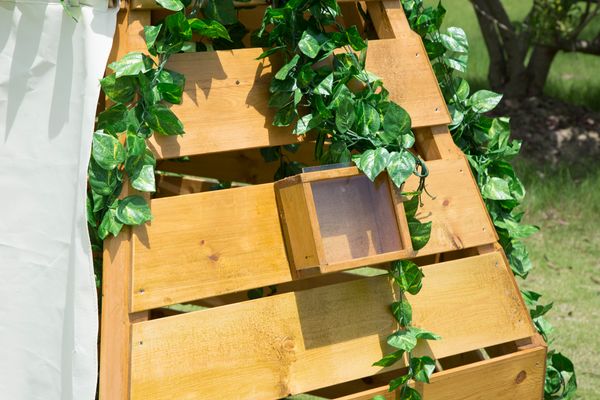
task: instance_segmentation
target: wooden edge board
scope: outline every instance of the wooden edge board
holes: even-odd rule
[[[463,399],[526,400],[539,400],[543,397],[545,370],[546,349],[542,345],[517,352],[435,373],[431,377],[430,384],[412,383],[411,387],[416,387],[423,396],[423,400],[459,400]],[[389,392],[387,385],[378,388],[370,389],[357,393],[339,397],[324,397],[333,400],[372,400],[373,396],[381,395],[387,400],[396,400],[397,391]],[[327,393],[318,393],[321,397]]]
[[[386,339],[397,327],[388,307],[397,295],[387,276],[377,276],[294,293],[288,293],[135,324],[132,328],[132,400],[185,398],[201,391],[206,398],[236,399],[243,398],[259,398],[272,399],[305,392],[371,375],[384,370],[371,364],[392,350],[386,344]],[[535,332],[518,292],[513,293],[512,276],[506,269],[498,266],[504,261],[499,253],[489,254],[423,267],[425,278],[423,289],[417,296],[406,296],[414,311],[414,325],[441,335],[442,339],[419,344],[414,354],[440,358],[500,343],[532,336]],[[389,369],[401,368],[400,364]]]
[[[154,218],[151,223],[134,228],[133,243],[134,249],[131,311],[141,311],[178,303],[287,282],[294,279],[288,262],[273,183],[151,200]],[[495,231],[481,202],[479,191],[472,179],[465,159],[433,161],[429,163],[430,173],[428,189],[436,198],[423,197],[423,207],[416,213],[419,220],[433,222],[430,243],[409,258],[419,257],[492,243],[496,241]],[[406,183],[407,192],[415,189],[419,180],[412,176]]]

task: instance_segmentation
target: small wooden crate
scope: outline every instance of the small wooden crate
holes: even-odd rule
[[[297,270],[317,268],[323,273],[376,264],[410,257],[413,253],[408,227],[401,194],[385,174],[381,175],[373,182],[355,167],[345,167],[307,172],[278,181],[275,186],[280,216],[282,223],[290,265]]]

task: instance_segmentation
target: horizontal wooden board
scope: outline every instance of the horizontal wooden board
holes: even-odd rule
[[[139,10],[160,10],[163,8],[154,0],[132,0],[130,3],[130,9]],[[263,6],[268,4],[266,0],[248,0],[244,1],[242,0],[238,1],[234,0],[234,5],[239,8],[242,7],[250,7]],[[336,0],[340,3],[347,3],[354,2],[357,0]],[[370,2],[375,1],[384,1],[382,0],[361,0]]]
[[[395,328],[395,322],[388,308],[396,295],[385,275],[259,299],[135,324],[132,329],[132,399],[274,399],[368,376],[383,370],[371,364],[391,350],[384,341]],[[414,354],[427,354],[440,358],[496,344],[532,336],[534,330],[522,300],[514,284],[512,275],[499,252],[424,267],[424,289],[416,296],[407,296],[414,310],[414,325],[438,333],[443,339],[420,344]]]
[[[440,372],[434,373],[429,384],[418,383],[417,389],[423,394],[423,400],[486,400],[490,399],[499,400],[540,400],[543,396],[546,350],[543,346],[533,348]],[[387,385],[381,387],[339,397],[324,397],[333,400],[372,400],[374,396],[381,395],[388,400],[396,400],[396,392],[389,393]]]
[[[151,205],[154,218],[150,224],[133,228],[133,262],[132,311],[141,311],[177,303],[291,281],[292,279],[277,209],[273,184],[259,185],[151,200]],[[429,162],[428,191],[437,197],[422,196],[424,205],[417,214],[418,219],[433,221],[430,243],[412,256],[424,256],[496,242],[496,235],[465,160],[438,160]],[[413,176],[407,183],[407,190],[415,189],[419,182]]]
[[[256,61],[263,50],[258,48],[198,53],[187,53],[172,55],[167,67],[186,75],[186,84],[182,104],[172,108],[184,124],[186,134],[179,136],[167,136],[154,135],[150,140],[149,145],[159,159],[296,143],[303,139],[291,134],[291,128],[278,128],[271,125],[273,110],[268,107],[269,87],[272,76],[271,60]],[[450,123],[450,118],[447,109],[429,65],[427,55],[423,50],[421,40],[416,34],[406,33],[401,38],[369,41],[367,69],[383,78],[392,99],[404,107],[411,114],[413,127],[430,126]]]

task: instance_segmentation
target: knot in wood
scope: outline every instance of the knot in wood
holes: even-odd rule
[[[523,370],[517,374],[517,375],[515,379],[515,383],[518,384],[522,383],[526,378],[527,377],[527,373]]]

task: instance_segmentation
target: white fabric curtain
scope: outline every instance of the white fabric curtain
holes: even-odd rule
[[[94,398],[97,378],[97,336],[98,328],[96,292],[85,214],[86,171],[89,157],[99,86],[110,50],[116,23],[116,9],[107,9],[106,0],[71,9],[78,22],[67,15],[59,2],[0,0],[0,398],[10,400],[86,400]]]

